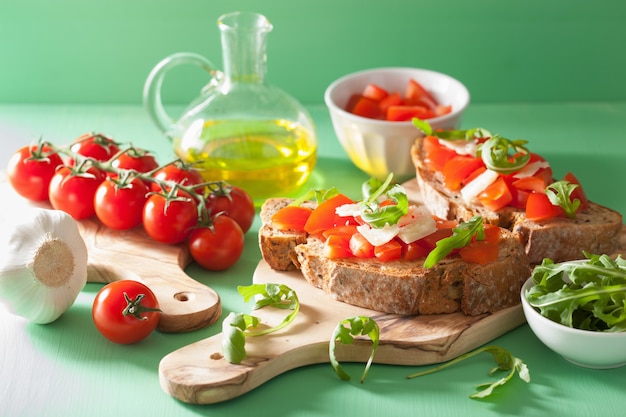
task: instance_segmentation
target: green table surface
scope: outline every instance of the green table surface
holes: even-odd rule
[[[347,382],[338,379],[329,364],[312,365],[286,372],[245,395],[227,402],[202,406],[185,404],[171,397],[159,387],[158,365],[161,358],[173,350],[221,332],[221,322],[194,332],[179,334],[154,333],[138,344],[129,346],[116,345],[102,338],[91,321],[90,310],[94,297],[102,285],[89,283],[72,306],[58,321],[48,325],[29,324],[0,307],[0,416],[106,416],[117,415],[150,416],[319,416],[323,415],[364,416],[376,415],[413,416],[603,416],[621,415],[626,409],[624,386],[626,369],[592,370],[572,365],[547,348],[523,325],[491,342],[507,349],[527,363],[532,379],[530,385],[517,378],[486,400],[470,400],[475,385],[492,379],[486,374],[494,363],[489,355],[483,354],[439,373],[412,380],[404,379],[408,374],[428,367],[406,367],[374,364],[364,384],[357,382],[363,364],[343,364],[354,379]],[[484,127],[508,137],[529,139],[533,149],[547,157],[558,176],[570,170],[577,175],[592,200],[626,213],[625,173],[626,149],[623,124],[626,119],[626,102],[601,102],[597,103],[483,104],[470,105],[464,120],[464,127]],[[5,166],[10,154],[20,146],[42,136],[58,144],[65,144],[84,132],[97,131],[109,134],[118,140],[157,151],[161,163],[172,159],[169,143],[159,133],[140,106],[74,106],[0,105],[0,165]],[[350,194],[358,194],[360,184],[368,177],[354,167],[336,140],[326,108],[313,104],[309,109],[317,126],[319,139],[319,161],[310,183],[316,186],[336,186]],[[241,260],[230,270],[220,273],[209,273],[192,264],[186,273],[220,293],[225,317],[230,311],[247,312],[250,308],[236,292],[237,285],[247,285],[261,256],[257,245],[258,217],[246,238],[246,247]]]

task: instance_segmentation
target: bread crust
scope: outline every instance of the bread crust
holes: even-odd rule
[[[499,260],[487,265],[467,263],[457,256],[444,259],[431,269],[422,268],[424,260],[381,262],[375,259],[363,259],[351,258],[332,260],[323,256],[323,242],[315,237],[306,237],[302,243],[302,233],[276,231],[271,224],[271,214],[292,201],[287,199],[270,199],[261,208],[261,217],[263,224],[259,233],[259,241],[264,260],[274,269],[281,271],[299,268],[307,281],[312,285],[325,291],[338,301],[387,313],[403,315],[430,314],[441,314],[459,312],[474,316],[493,312],[518,304],[520,288],[530,275],[530,268],[523,248],[517,237],[505,229],[501,229]]]
[[[428,169],[425,164],[422,144],[423,138],[418,138],[412,148],[412,159],[416,168],[416,179],[423,203],[433,214],[443,219],[465,221],[476,215],[482,216],[486,222],[508,229],[517,235],[524,245],[530,264],[540,264],[546,257],[558,262],[584,258],[583,251],[596,254],[611,253],[618,249],[623,221],[621,214],[616,211],[589,201],[589,208],[578,213],[576,219],[562,218],[554,218],[540,222],[534,222],[527,219],[523,211],[510,207],[495,212],[488,210],[481,206],[466,203],[458,192],[451,191],[445,187],[442,174]]]

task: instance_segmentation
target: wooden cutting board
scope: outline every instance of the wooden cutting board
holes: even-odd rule
[[[329,363],[329,343],[335,328],[341,320],[358,315],[371,316],[380,326],[380,344],[373,363],[401,365],[425,365],[448,361],[487,343],[524,323],[525,319],[520,305],[491,314],[469,317],[460,313],[424,316],[400,316],[382,313],[337,302],[324,292],[309,285],[299,272],[276,272],[261,260],[253,276],[253,283],[275,283],[287,285],[296,292],[301,304],[301,309],[293,323],[278,332],[264,336],[247,338],[245,347],[248,357],[240,364],[231,364],[221,357],[222,333],[174,351],[163,358],[159,366],[160,384],[167,393],[184,402],[200,404],[218,403],[241,396],[280,374],[299,367],[320,363]],[[366,362],[371,352],[371,342],[366,338],[357,338],[352,345],[337,344],[336,355],[340,362]],[[286,314],[283,310],[266,308],[253,311],[243,311],[259,318],[262,324],[270,326],[280,323]],[[419,201],[419,191],[414,180],[404,184],[412,201]],[[626,250],[626,228],[622,228],[621,253]],[[329,364],[329,373],[333,372]]]
[[[192,261],[185,245],[169,245],[161,244],[151,239],[142,228],[125,231],[117,231],[104,227],[99,221],[90,219],[77,222],[88,249],[88,282],[106,283],[124,279],[134,279],[144,282],[155,294],[159,302],[162,313],[157,329],[164,332],[187,332],[202,328],[215,322],[221,316],[221,300],[215,291],[191,278],[183,270]],[[4,173],[0,173],[0,194],[5,199],[0,207],[0,222],[23,216],[24,208],[34,206],[50,208],[48,203],[37,204],[29,202],[14,192]]]
[[[402,365],[421,365],[447,361],[488,342],[525,322],[520,305],[493,314],[470,317],[460,313],[454,314],[423,316],[401,316],[385,314],[335,301],[328,294],[308,284],[299,272],[279,272],[271,270],[265,262],[261,260],[252,279],[256,283],[278,283],[287,285],[295,291],[301,303],[301,308],[294,322],[280,331],[264,336],[247,338],[245,347],[248,357],[240,364],[231,364],[221,357],[221,333],[174,351],[163,358],[159,366],[160,385],[167,393],[184,402],[202,404],[216,403],[240,396],[278,375],[295,368],[312,364],[329,362],[328,347],[334,328],[343,319],[359,315],[369,316],[375,319],[381,329],[380,342],[374,361],[378,363]],[[340,362],[366,362],[371,352],[371,342],[365,338],[358,338],[353,345],[338,344],[336,354]],[[270,326],[280,323],[287,312],[269,307],[247,312],[260,318],[262,323]],[[333,372],[329,364],[329,373]]]

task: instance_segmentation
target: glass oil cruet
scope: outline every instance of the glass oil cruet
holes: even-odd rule
[[[201,55],[185,52],[173,54],[161,61],[150,73],[145,83],[143,100],[150,117],[172,142],[175,152],[180,159],[194,164],[207,181],[222,180],[242,188],[250,194],[257,204],[272,196],[286,196],[295,191],[307,181],[316,163],[317,155],[317,141],[314,124],[309,114],[299,102],[283,91],[265,82],[266,62],[266,39],[273,26],[265,16],[251,12],[233,12],[221,16],[217,21],[221,34],[223,71],[216,69],[212,62]],[[211,80],[178,120],[174,121],[166,112],[161,101],[161,88],[165,73],[180,64],[196,64],[210,73]]]

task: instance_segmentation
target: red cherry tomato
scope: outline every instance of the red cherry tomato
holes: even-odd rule
[[[222,187],[218,190],[211,193],[207,198],[207,208],[210,209],[212,214],[223,212],[237,222],[245,234],[250,228],[254,220],[255,212],[254,202],[248,193],[241,188],[236,186]]]
[[[160,194],[153,194],[149,196],[144,206],[142,216],[142,220],[144,228],[150,237],[159,242],[169,244],[175,244],[180,243],[187,239],[198,220],[197,204],[191,197],[187,196],[183,193],[179,193],[178,197],[170,197]]]
[[[103,336],[113,342],[121,344],[129,344],[139,342],[151,334],[156,327],[161,315],[157,298],[149,287],[137,281],[129,280],[122,280],[107,284],[96,295],[92,308],[92,316],[95,326]]]
[[[187,167],[178,161],[164,166],[154,173],[153,178],[160,181],[164,181],[176,183],[185,186],[190,186],[200,184],[204,182],[202,175],[195,169]],[[158,183],[154,182],[151,185],[151,190],[155,192],[163,192],[162,188]],[[203,190],[196,191],[201,194]]]
[[[217,215],[213,219],[210,227],[202,227],[194,229],[189,238],[189,246],[190,252],[194,260],[200,265],[206,269],[213,271],[221,271],[229,268],[239,260],[244,248],[244,233],[238,223],[231,218],[225,215]]]
[[[78,137],[71,146],[70,150],[76,154],[77,154],[100,161],[107,161],[120,151],[119,145],[112,139],[102,134],[92,133],[87,133]]]
[[[71,215],[75,219],[85,219],[95,215],[94,198],[98,187],[105,177],[103,173],[94,167],[90,167],[79,171],[63,165],[55,174],[51,180],[49,190],[49,197],[51,205],[56,209],[64,211]]]
[[[146,201],[149,189],[141,179],[135,177],[127,181],[121,182],[115,178],[107,177],[98,187],[95,194],[94,203],[95,213],[99,220],[106,226],[113,229],[120,230],[130,229],[140,225],[142,220],[143,207]]]
[[[63,161],[59,155],[52,152],[52,148],[46,144],[25,146],[21,148],[13,154],[8,163],[7,174],[10,183],[16,192],[25,198],[34,201],[44,201],[48,200],[48,192],[50,182],[55,173],[57,167],[63,165]]]
[[[158,168],[158,164],[154,155],[145,150],[134,148],[130,148],[110,163],[116,169],[134,170],[141,173],[145,173]]]

